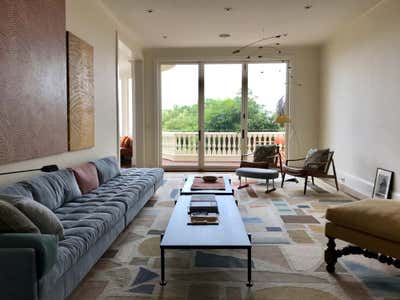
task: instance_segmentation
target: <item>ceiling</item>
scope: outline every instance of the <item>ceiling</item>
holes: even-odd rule
[[[288,33],[287,37],[281,39],[281,45],[304,45],[321,43],[336,31],[341,26],[350,22],[356,17],[375,5],[382,0],[223,0],[102,0],[120,22],[127,26],[145,47],[209,47],[240,46],[261,38],[282,33]],[[222,33],[228,33],[232,36],[224,39],[217,36]],[[309,9],[305,9],[304,6],[309,4],[313,6]],[[147,9],[152,9],[153,13],[146,13]],[[225,11],[226,7],[233,9],[229,12]]]

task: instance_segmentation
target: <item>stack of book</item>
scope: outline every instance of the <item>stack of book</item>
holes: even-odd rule
[[[218,216],[219,212],[218,209],[218,205],[214,195],[192,195],[190,203],[188,210],[189,219],[188,224],[191,225],[218,225]]]

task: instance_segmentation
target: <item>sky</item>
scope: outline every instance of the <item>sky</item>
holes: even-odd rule
[[[198,100],[198,65],[182,64],[176,65],[162,66],[161,81],[161,92],[162,110],[171,109],[175,105],[188,105],[197,104]],[[264,105],[269,111],[275,111],[278,100],[286,94],[286,64],[282,63],[262,63],[258,64],[249,64],[248,77],[248,81],[249,89],[256,98],[257,102]],[[204,71],[205,98],[219,99],[232,98],[236,96],[241,90],[241,64],[205,64]]]

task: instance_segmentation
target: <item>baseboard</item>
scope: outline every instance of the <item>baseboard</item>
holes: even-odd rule
[[[343,171],[338,170],[337,175],[340,187],[343,191],[348,193],[357,198],[361,199],[366,198],[370,198],[372,194],[374,182],[372,181],[368,181]],[[392,196],[393,199],[400,199],[400,193],[394,193],[393,191]]]

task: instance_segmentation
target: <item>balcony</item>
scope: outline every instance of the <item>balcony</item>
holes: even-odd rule
[[[198,132],[162,132],[162,152],[163,166],[190,166],[197,165],[198,157]],[[205,132],[205,164],[216,166],[230,166],[234,167],[239,165],[240,159],[240,133],[234,132]],[[261,145],[278,144],[283,158],[285,153],[285,132],[249,132],[247,138],[248,152],[253,152],[256,145]]]

